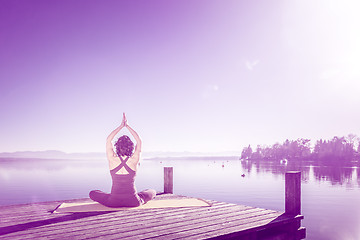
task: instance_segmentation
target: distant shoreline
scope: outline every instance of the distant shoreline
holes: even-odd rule
[[[240,156],[184,156],[182,157],[159,157],[143,158],[143,160],[150,160],[148,161],[155,160],[221,160],[240,160],[239,157]]]
[[[185,156],[183,157],[157,157],[143,158],[141,159],[145,161],[168,160],[222,160],[226,161],[227,160],[232,160],[230,161],[236,160],[240,161],[239,157],[237,156]],[[105,155],[103,158],[52,158],[47,158],[25,157],[0,157],[0,162],[11,161],[25,161],[23,160],[29,161],[36,160],[36,161],[40,160],[49,161],[58,161],[56,160],[63,161],[91,161],[102,160],[106,160],[106,159]]]
[[[0,153],[0,160],[9,159],[13,160],[18,159],[36,159],[59,160],[91,160],[106,159],[106,155],[105,152],[101,153],[96,152],[92,153],[67,153],[59,151],[53,150],[47,151],[33,151],[11,152],[6,152]],[[207,153],[193,152],[143,152],[141,158],[144,160],[167,159],[185,159],[189,160],[192,159],[196,160],[207,159],[218,159],[220,158],[226,160],[238,160],[240,155],[236,153],[232,152]]]

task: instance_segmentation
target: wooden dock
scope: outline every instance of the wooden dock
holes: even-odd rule
[[[288,212],[281,212],[253,207],[208,200],[212,207],[190,207],[124,210],[112,212],[64,213],[53,214],[49,212],[62,202],[92,201],[89,199],[71,200],[7,206],[0,207],[0,239],[89,239],[93,238],[108,239],[237,239],[247,239],[251,240],[260,239],[269,240],[274,239],[278,240],[305,239],[305,229],[301,227],[302,215],[291,212],[300,210],[295,202],[286,204]],[[287,185],[289,189],[298,186],[298,182],[291,180],[295,175],[297,180],[299,174],[291,173],[287,178]],[[152,201],[171,198],[182,199],[187,197],[166,193],[158,196]],[[287,193],[285,199],[299,199],[296,193]],[[172,192],[172,187],[167,186]]]

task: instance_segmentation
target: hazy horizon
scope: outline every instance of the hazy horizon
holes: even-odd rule
[[[121,123],[122,113],[126,112],[129,123],[143,139],[143,151],[188,152],[208,152],[241,151],[244,146],[269,145],[289,139],[307,138],[313,141],[353,133],[359,135],[360,109],[360,30],[360,3],[356,1],[317,0],[293,1],[245,1],[227,0],[171,1],[157,0],[107,1],[91,0],[87,1],[1,0],[0,5],[0,82],[0,152],[58,150],[66,152],[103,152],[107,135]]]
[[[0,158],[4,159],[9,158],[28,159],[26,158],[35,159],[57,159],[80,160],[92,160],[102,158],[106,159],[106,152],[64,152],[56,150],[46,150],[44,151],[27,151],[5,152],[0,152]],[[141,157],[143,159],[148,159],[169,158],[167,159],[176,158],[202,158],[235,157],[237,160],[240,156],[241,151],[235,152],[230,151],[226,152],[190,152],[186,151],[180,152],[151,151],[147,152],[142,152]]]

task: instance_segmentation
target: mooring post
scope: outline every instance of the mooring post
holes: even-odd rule
[[[299,171],[290,171],[285,173],[285,213],[288,214],[293,215],[295,216],[300,214],[301,212],[301,172]]]
[[[164,193],[173,193],[173,167],[164,167]]]

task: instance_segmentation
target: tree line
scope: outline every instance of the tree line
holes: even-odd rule
[[[282,144],[276,143],[271,146],[263,146],[257,145],[256,149],[253,150],[251,146],[245,147],[243,148],[240,159],[253,160],[279,160],[284,159],[291,160],[289,159],[308,160],[321,160],[332,161],[330,160],[352,161],[360,158],[360,138],[353,134],[349,134],[348,136],[342,137],[338,137],[336,136],[329,140],[325,140],[321,139],[316,141],[315,145],[312,148],[310,139],[300,138],[296,140],[290,140],[286,139]]]

